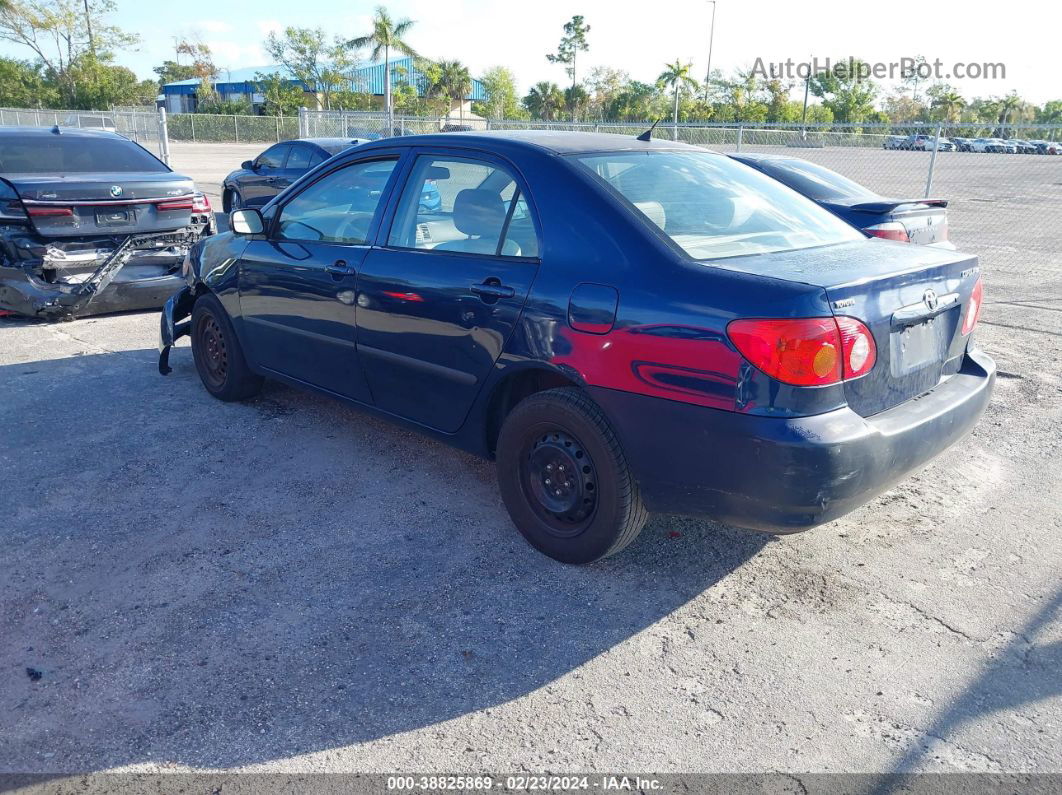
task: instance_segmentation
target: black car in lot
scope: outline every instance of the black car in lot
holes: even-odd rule
[[[0,310],[23,315],[51,318],[160,307],[182,282],[179,270],[191,245],[213,230],[213,216],[208,200],[196,190],[191,179],[175,172],[140,145],[111,131],[57,128],[1,127],[0,132]]]
[[[245,207],[261,207],[304,174],[329,158],[351,147],[372,139],[369,134],[356,137],[330,137],[298,139],[280,142],[268,148],[254,159],[243,162],[239,169],[229,174],[223,182],[223,210],[227,212]]]
[[[870,236],[949,249],[956,247],[948,241],[947,200],[932,198],[892,198],[881,196],[868,188],[838,173],[817,164],[796,157],[736,152],[732,157],[766,174],[809,198]]]

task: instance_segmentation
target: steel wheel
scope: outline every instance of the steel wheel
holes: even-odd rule
[[[223,332],[214,316],[210,314],[203,314],[198,320],[195,331],[197,340],[203,355],[204,375],[209,387],[218,390],[222,389],[225,385],[228,374],[228,353]]]
[[[539,517],[553,534],[562,537],[577,535],[592,521],[597,505],[597,475],[592,461],[584,446],[573,436],[559,428],[531,439],[521,467],[520,477],[529,502]]]

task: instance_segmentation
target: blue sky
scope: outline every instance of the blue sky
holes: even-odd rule
[[[1001,94],[1013,89],[1037,103],[1062,97],[1057,67],[1049,57],[1056,47],[1058,12],[1052,11],[1053,22],[995,9],[988,15],[972,13],[976,7],[953,2],[921,3],[915,11],[898,12],[896,4],[843,1],[718,0],[712,67],[750,67],[757,57],[770,61],[855,54],[869,60],[886,62],[920,54],[943,60],[948,69],[953,62],[1004,62],[1007,70],[1006,80],[952,80],[966,96]],[[564,22],[578,12],[591,24],[590,51],[581,56],[581,74],[600,64],[625,69],[636,79],[652,81],[670,59],[692,60],[700,77],[706,66],[710,4],[705,0],[674,0],[670,2],[631,2],[627,0],[535,0],[531,2],[490,2],[483,0],[397,0],[387,3],[393,14],[418,20],[409,40],[427,57],[461,59],[476,73],[498,63],[513,68],[522,90],[543,78],[565,83],[563,68],[546,62],[544,55],[556,46]],[[120,53],[118,60],[144,77],[152,77],[151,66],[173,56],[174,36],[196,35],[212,47],[218,67],[235,68],[267,64],[260,44],[268,31],[290,25],[317,27],[349,37],[367,32],[374,2],[265,0],[189,4],[143,0],[119,0],[114,22],[141,35],[143,42],[137,50]],[[11,55],[19,51],[6,44],[0,50]]]

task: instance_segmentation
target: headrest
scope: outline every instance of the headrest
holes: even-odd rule
[[[653,223],[663,230],[666,223],[666,215],[664,207],[660,202],[652,201],[641,201],[634,203],[635,207],[641,212]]]
[[[457,194],[454,205],[453,216],[454,225],[461,233],[472,236],[490,236],[497,240],[505,220],[505,205],[498,193],[487,189],[464,189]]]

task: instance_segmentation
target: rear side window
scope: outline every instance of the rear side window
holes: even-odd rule
[[[308,170],[311,164],[311,150],[302,146],[292,146],[287,159],[286,169],[299,170]]]
[[[135,172],[164,173],[170,171],[167,167],[138,144],[121,138],[53,135],[0,135],[0,173],[49,173],[57,175],[94,172],[125,173]]]
[[[387,243],[396,247],[502,256],[537,257],[539,248],[537,237],[527,204],[511,174],[505,169],[493,163],[469,158],[439,157],[423,155],[415,162],[398,207]]]
[[[849,199],[873,199],[879,196],[867,188],[831,170],[807,161],[785,159],[787,160],[763,160],[758,163],[759,168],[765,173],[814,200],[826,202]]]
[[[368,233],[397,160],[389,159],[356,163],[328,174],[306,188],[285,205],[281,211],[277,232],[277,238],[288,240],[353,244],[366,243]]]

